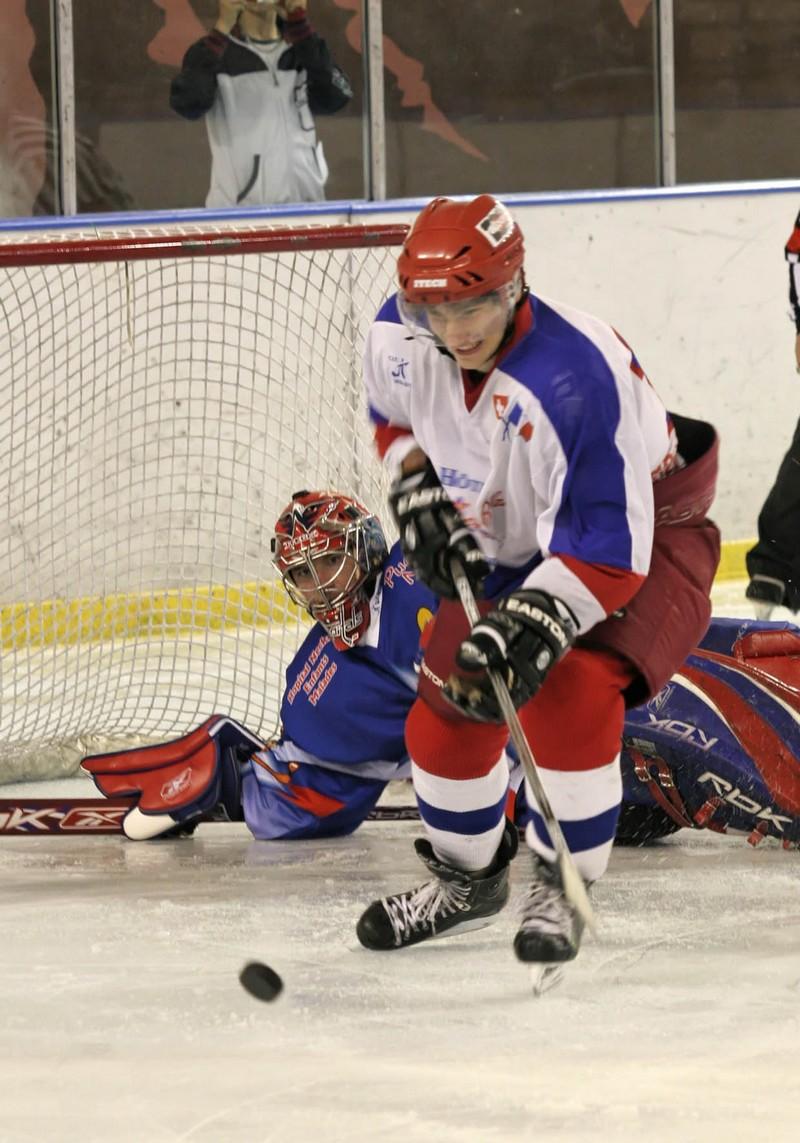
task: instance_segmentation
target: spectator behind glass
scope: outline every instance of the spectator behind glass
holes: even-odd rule
[[[171,86],[170,107],[189,120],[206,116],[212,163],[211,184],[205,205],[217,207],[322,201],[328,172],[321,143],[317,141],[313,115],[334,113],[344,107],[353,95],[347,77],[333,62],[326,42],[313,31],[301,0],[286,0],[279,4],[264,0],[220,0],[218,19],[212,31],[190,47]]]
[[[756,615],[766,620],[776,606],[783,606],[796,613],[800,610],[800,419],[796,426],[791,444],[779,468],[774,484],[763,505],[758,520],[758,542],[746,555],[747,570],[750,580],[746,593],[747,598],[753,601]],[[785,255],[789,265],[789,296],[796,330],[795,345],[796,368],[800,374],[800,215],[799,213],[785,249]]]

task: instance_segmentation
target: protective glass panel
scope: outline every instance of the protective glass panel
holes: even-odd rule
[[[534,4],[488,5],[474,0],[454,7],[450,0],[410,0],[403,4],[384,4],[385,93],[387,124],[387,186],[389,197],[441,193],[514,192],[653,184],[655,174],[652,10],[647,0],[548,0]]]
[[[772,4],[742,3],[738,0],[712,0],[699,4],[682,1],[675,5],[677,168],[680,182],[789,178],[797,176],[797,160],[793,142],[800,131],[800,110],[797,93],[800,58],[800,14],[796,0],[780,0]]]

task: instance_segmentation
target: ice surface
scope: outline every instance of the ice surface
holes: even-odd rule
[[[365,824],[352,838],[328,842],[255,843],[243,826],[207,824],[188,840],[134,844],[115,837],[3,838],[0,842],[0,1142],[161,1143],[517,1143],[688,1143],[703,1141],[795,1143],[800,1115],[800,854],[705,832],[679,834],[645,850],[615,849],[608,874],[593,890],[601,933],[587,942],[559,988],[536,1001],[510,947],[516,924],[512,905],[491,928],[398,953],[376,954],[359,948],[353,926],[363,907],[377,895],[415,885],[424,871],[413,854],[414,823]],[[284,978],[285,991],[272,1005],[255,1001],[242,991],[236,977],[246,959],[269,962]],[[525,881],[524,859],[513,870],[516,897]],[[747,614],[737,595],[727,614]]]

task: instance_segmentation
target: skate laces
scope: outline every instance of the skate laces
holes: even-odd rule
[[[537,875],[537,879],[532,882],[527,889],[520,908],[520,931],[533,930],[550,933],[562,933],[569,930],[573,917],[573,910],[565,897],[560,883],[546,880]]]
[[[396,945],[401,945],[411,934],[429,924],[435,934],[437,918],[444,918],[469,909],[470,883],[463,881],[444,881],[435,879],[408,893],[402,894],[384,899],[383,905],[392,926]]]

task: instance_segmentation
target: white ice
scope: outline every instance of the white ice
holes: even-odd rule
[[[537,1000],[510,948],[516,923],[512,906],[488,929],[397,953],[375,954],[359,948],[353,927],[362,908],[377,895],[415,885],[424,871],[412,852],[415,823],[367,823],[352,838],[329,842],[255,843],[243,826],[207,824],[188,840],[134,844],[115,837],[3,838],[0,842],[0,1143],[179,1143],[517,1143],[691,1143],[699,1141],[794,1143],[800,1132],[800,853],[705,832],[682,833],[646,849],[615,849],[608,874],[594,889],[600,937],[587,941],[559,988]],[[252,1000],[237,984],[238,970],[253,957],[271,964],[285,979],[285,991],[272,1005]],[[716,592],[719,613],[748,614],[736,587]],[[515,862],[515,894],[525,881],[524,863]]]

